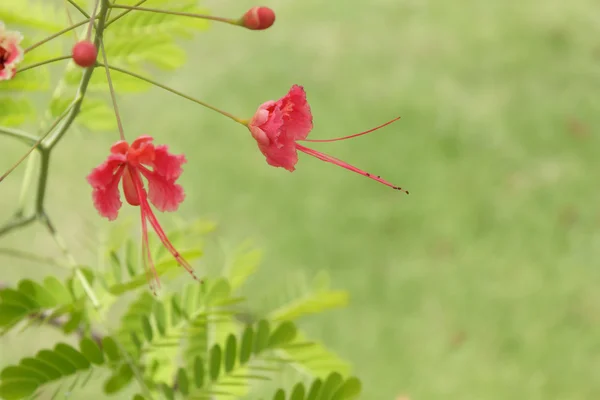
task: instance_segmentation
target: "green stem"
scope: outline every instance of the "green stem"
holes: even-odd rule
[[[84,20],[60,31],[34,44],[30,46],[24,50],[24,53],[28,53],[28,52],[57,37],[72,30],[84,25],[90,21],[88,20]]]
[[[73,122],[81,109],[81,105],[94,70],[94,68],[87,68],[83,73],[76,96],[77,101],[61,127],[54,135],[47,139],[44,147],[50,150],[59,142]],[[97,49],[104,31],[105,25],[106,14],[108,10],[108,4],[103,0],[101,4],[100,11],[98,15],[99,22],[96,30],[94,42]]]
[[[0,254],[11,257],[19,258],[22,259],[37,262],[44,264],[51,265],[59,267],[63,267],[64,265],[58,262],[55,258],[40,256],[34,253],[18,250],[10,248],[0,248]]]
[[[73,107],[75,103],[74,102],[58,117],[47,131],[46,133],[42,135],[20,159],[7,171],[0,177],[0,183],[15,169],[39,146],[46,136],[47,136],[53,131],[63,118],[67,117],[66,116]],[[44,151],[42,148],[42,154]]]
[[[71,266],[75,271],[75,275],[82,285],[84,291],[96,309],[100,308],[100,304],[93,289],[85,276],[78,267],[76,261],[66,246],[64,241],[57,231],[46,213],[42,213],[41,218],[42,221],[49,231],[58,246],[62,251]]]
[[[73,0],[67,0],[68,4],[69,3],[79,11],[83,16],[89,20],[90,19],[90,15],[83,9]]]
[[[123,9],[135,11],[142,11],[151,12],[169,15],[182,16],[201,19],[210,20],[227,23],[228,24],[240,26],[241,24],[240,19],[235,19],[218,17],[207,15],[191,13],[165,10],[151,8],[137,7],[133,6],[115,5],[111,5],[111,8],[119,9]]]
[[[34,173],[35,165],[36,167],[35,157],[31,156],[33,157],[28,158],[25,171],[23,178],[18,202],[18,206],[16,214],[19,217],[23,216],[25,209],[28,191],[29,191]]]
[[[115,22],[124,16],[132,11],[133,10],[127,10],[123,12],[107,22],[105,27],[108,28],[111,24]],[[146,0],[141,0],[132,7],[136,7],[146,2]]]
[[[17,73],[21,73],[27,70],[32,69],[36,67],[56,62],[72,58],[72,55],[66,55],[64,56],[56,57],[54,58],[26,66],[17,70]]]
[[[90,18],[89,23],[86,34],[86,40],[90,42],[92,32],[92,28],[94,25],[94,20],[96,16],[96,12],[97,13],[100,0],[96,0],[94,6],[93,10],[92,15]]]
[[[36,195],[35,208],[36,215],[40,216],[43,212],[44,203],[47,184],[48,172],[49,168],[50,152],[48,149],[43,149],[41,152],[40,169],[40,173],[38,177],[38,182]]]
[[[106,65],[108,68],[136,78],[151,84],[191,101],[217,112],[227,117],[240,124],[245,125],[247,124],[247,121],[240,118],[236,117],[229,113],[219,109],[207,103],[192,97],[174,89],[150,79],[133,72],[126,70],[116,66]],[[106,66],[101,63],[97,63],[96,66]]]
[[[0,126],[0,133],[14,138],[21,141],[26,144],[32,145],[37,142],[37,138],[25,132],[16,129],[5,127]]]
[[[16,216],[10,222],[0,229],[0,236],[13,230],[27,225],[38,219],[45,224],[59,247],[67,257],[72,265],[76,267],[76,262],[67,249],[62,239],[58,234],[44,210],[44,201],[47,183],[50,155],[51,151],[64,135],[75,119],[80,110],[82,102],[88,87],[94,68],[87,68],[83,74],[74,101],[66,111],[66,115],[61,116],[58,121],[64,116],[64,122],[56,129],[55,134],[47,138],[45,143],[41,143],[40,147],[41,159],[40,173],[38,177],[38,188],[35,203],[35,213],[29,217]],[[98,16],[98,26],[95,33],[94,42],[97,48],[103,33],[109,4],[106,0],[102,0],[102,4]],[[91,286],[80,269],[75,267],[75,275],[81,282],[83,288],[93,305],[98,308],[99,302]],[[28,51],[70,30],[89,22],[83,21],[35,44],[28,49]],[[13,135],[11,136],[23,137],[23,135]]]
[[[126,349],[122,344],[118,338],[117,334],[109,328],[109,335],[115,339],[115,343],[119,349],[119,350],[125,359],[125,362],[130,366],[133,373],[141,389],[144,394],[149,400],[153,400],[153,396],[149,389],[139,368]]]
[[[125,140],[124,130],[122,124],[122,122],[116,100],[116,97],[112,81],[110,74],[110,70],[107,66],[108,64],[106,52],[103,41],[101,41],[101,49],[103,57],[106,75],[113,107],[116,119],[121,140]]]
[[[28,217],[16,217],[6,224],[0,229],[0,237],[7,234],[13,230],[24,227],[30,224],[36,220],[36,214]]]

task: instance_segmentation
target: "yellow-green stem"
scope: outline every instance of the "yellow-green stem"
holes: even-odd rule
[[[106,67],[111,70],[114,70],[128,75],[144,81],[158,87],[168,91],[181,97],[201,105],[229,118],[238,123],[243,125],[247,125],[248,121],[237,117],[225,111],[219,109],[203,101],[197,99],[167,86],[145,77],[133,72],[124,69],[119,67],[98,63],[95,65]]]
[[[30,46],[24,50],[24,53],[27,53],[32,50],[48,42],[53,39],[81,26],[82,26],[89,22],[89,20],[84,20],[60,31],[34,44]]]
[[[123,9],[135,11],[141,11],[157,13],[169,15],[182,16],[201,19],[216,21],[225,23],[233,25],[241,26],[242,24],[241,20],[237,19],[225,18],[212,16],[208,15],[173,11],[150,8],[129,6],[119,5],[111,5],[111,8],[119,9]]]
[[[59,61],[64,60],[70,59],[73,57],[70,55],[67,55],[63,56],[57,57],[26,66],[17,70],[17,73],[21,73],[28,70],[44,65],[45,65]]]

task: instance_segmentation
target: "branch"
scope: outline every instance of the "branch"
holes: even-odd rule
[[[3,134],[12,137],[25,143],[25,144],[32,145],[36,143],[37,138],[30,134],[23,131],[11,128],[5,127],[0,126],[0,134]]]

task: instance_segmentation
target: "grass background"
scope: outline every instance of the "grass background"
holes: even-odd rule
[[[363,131],[401,114],[401,121],[377,133],[350,141],[317,145],[322,150],[411,190],[408,197],[352,173],[303,155],[294,174],[268,166],[247,131],[218,115],[157,89],[149,96],[120,98],[127,136],[150,134],[190,160],[181,179],[188,195],[178,215],[213,218],[221,223],[219,235],[231,241],[253,235],[267,252],[260,278],[268,288],[270,277],[285,278],[297,271],[329,270],[335,286],[351,292],[350,307],[306,322],[307,330],[353,362],[365,386],[364,399],[393,399],[402,393],[414,399],[600,399],[600,156],[600,141],[595,128],[600,122],[600,6],[594,0],[453,1],[381,0],[265,1],[277,11],[277,23],[267,32],[251,32],[216,24],[189,45],[189,62],[178,74],[160,76],[160,80],[242,117],[249,117],[261,102],[281,97],[294,82],[304,85],[315,117],[314,138],[328,138]],[[67,240],[77,253],[86,222],[105,229],[106,225],[92,209],[84,176],[103,159],[116,133],[71,135],[56,149],[47,204]],[[55,339],[51,334],[32,330],[0,339],[1,364],[12,362]],[[42,228],[33,227],[1,239],[1,247],[35,248],[44,254],[57,254]],[[57,271],[2,256],[2,280],[14,282],[23,277],[37,277]],[[1,184],[0,217],[11,215],[23,169]],[[205,2],[215,15],[237,15],[255,4],[251,0],[213,1]],[[2,154],[20,154],[22,148],[7,142]],[[1,166],[6,169],[14,160],[2,155]]]

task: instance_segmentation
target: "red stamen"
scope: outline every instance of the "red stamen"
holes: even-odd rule
[[[156,282],[156,286],[160,288],[160,282],[159,277],[152,259],[149,244],[147,226],[145,211],[144,207],[140,207],[141,212],[142,228],[142,254],[144,261],[144,265],[146,268],[148,283],[151,290],[156,297],[156,288],[153,283]]]
[[[137,182],[134,182],[133,177],[135,174],[137,177],[137,170],[131,167],[126,167],[125,172],[123,176],[122,183],[123,192],[125,196],[127,202],[131,205],[136,206],[140,205],[140,198],[141,196],[138,189],[137,184],[141,185],[138,177]],[[142,191],[144,186],[141,186]]]
[[[146,204],[148,208],[148,212],[147,217],[150,223],[161,240],[163,244],[170,252],[180,265],[186,269],[195,280],[199,280],[190,264],[186,261],[174,247],[166,235],[149,206],[149,205],[145,198],[141,201]]]
[[[375,176],[367,172],[357,168],[343,161],[333,157],[312,149],[303,146],[299,144],[296,144],[296,148],[301,151],[307,154],[317,158],[323,161],[332,163],[346,169],[367,177],[383,184],[392,188],[396,190],[402,191],[408,194],[409,192],[383,179],[379,176]]]
[[[185,260],[175,248],[166,235],[155,216],[147,200],[145,189],[143,189],[137,169],[136,173],[131,175],[137,190],[140,201],[140,207],[144,209],[145,215],[159,237],[164,246],[165,246],[180,265],[186,269],[195,280],[199,280],[195,274],[193,269],[189,263]]]
[[[398,117],[394,119],[376,127],[366,131],[351,135],[343,137],[331,139],[304,139],[301,141],[312,142],[331,142],[344,140],[364,135],[372,132],[391,124],[396,121],[400,119],[402,117]]]
[[[149,286],[154,295],[156,295],[156,287],[160,287],[160,280],[152,259],[149,245],[147,225],[146,218],[148,210],[148,203],[137,203],[140,204],[142,228],[142,254],[146,271]],[[133,168],[128,168],[125,176],[129,176],[130,182],[135,190],[137,199],[141,199],[145,198],[145,191],[140,180],[138,172]],[[153,277],[156,284],[156,286],[153,283]]]

